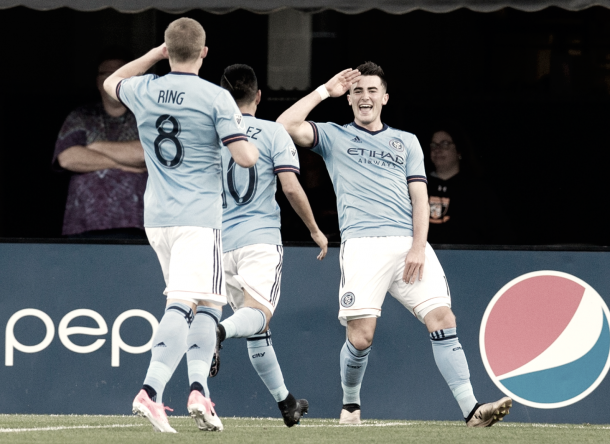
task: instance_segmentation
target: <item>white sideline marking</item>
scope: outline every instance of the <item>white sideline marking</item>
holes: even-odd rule
[[[48,431],[68,430],[73,429],[94,429],[115,428],[119,428],[142,427],[149,425],[147,424],[115,424],[111,425],[91,426],[62,426],[52,427],[30,428],[0,428],[0,433],[12,433],[25,432]]]
[[[377,427],[400,426],[411,426],[416,425],[415,423],[395,422],[390,422],[386,423],[363,423],[358,425],[354,425],[324,424],[301,424],[294,426],[300,428],[316,428],[339,427]],[[257,428],[263,426],[257,425],[231,425],[230,428]],[[270,428],[285,428],[285,425],[272,426],[266,425],[263,427]]]

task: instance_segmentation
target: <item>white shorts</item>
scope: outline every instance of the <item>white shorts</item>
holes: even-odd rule
[[[269,309],[273,314],[279,300],[282,272],[283,249],[282,245],[260,244],[254,244],[224,253],[224,266],[227,288],[227,298],[233,310],[238,310],[244,306],[245,299],[243,289],[247,291],[255,300]]]
[[[223,305],[227,304],[223,268],[221,230],[200,227],[182,226],[176,227],[146,228],[146,233],[149,241],[156,253],[160,262],[166,284],[166,288],[164,292],[168,299],[176,299],[185,300],[196,304],[201,301],[205,301]]]
[[[340,307],[339,319],[344,326],[351,319],[380,316],[383,302],[387,291],[422,322],[427,314],[434,309],[441,306],[451,307],[449,287],[442,267],[430,245],[426,244],[423,280],[416,279],[415,284],[407,284],[402,279],[407,254],[411,248],[413,237],[368,237],[348,239],[341,246],[340,258],[341,264],[341,282],[339,296]]]

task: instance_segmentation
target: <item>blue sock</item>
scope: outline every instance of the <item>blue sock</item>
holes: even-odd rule
[[[434,358],[439,369],[446,381],[461,409],[464,419],[468,416],[477,403],[470,381],[470,377],[469,370],[466,358],[458,339],[455,328],[448,329],[440,330],[430,333]]]
[[[165,313],[160,323],[154,338],[152,350],[152,358],[145,378],[144,385],[153,389],[156,394],[155,401],[161,403],[164,389],[186,349],[186,339],[189,331],[189,327],[193,319],[193,313],[190,307],[181,303],[172,303],[166,307]]]
[[[205,397],[210,397],[207,382],[212,358],[216,344],[216,327],[222,315],[222,310],[205,306],[198,306],[195,318],[190,328],[187,340],[187,357],[189,381],[190,387],[200,390]]]
[[[362,350],[357,350],[347,339],[342,348],[340,355],[341,382],[343,390],[343,404],[356,404],[360,405],[360,391],[361,385],[368,362],[368,356],[371,350],[372,346]]]
[[[221,323],[226,332],[226,338],[241,337],[249,337],[253,335],[261,333],[264,329],[267,321],[264,313],[258,309],[250,307],[245,307],[238,310],[230,317],[226,319]]]
[[[285,400],[289,393],[284,383],[283,376],[272,344],[271,333],[269,330],[261,334],[251,336],[247,338],[247,347],[251,362],[261,379],[265,384],[277,403]]]

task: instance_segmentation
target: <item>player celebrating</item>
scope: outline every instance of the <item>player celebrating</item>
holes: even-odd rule
[[[327,238],[318,228],[307,198],[296,176],[300,172],[297,151],[289,135],[279,123],[254,118],[261,96],[256,76],[252,68],[246,65],[233,65],[226,68],[221,79],[221,86],[229,91],[237,103],[245,119],[246,134],[258,148],[260,155],[258,163],[249,169],[238,168],[227,153],[223,153],[224,207],[222,228],[225,272],[229,303],[236,313],[218,325],[219,345],[226,338],[246,337],[248,352],[252,364],[274,398],[288,427],[295,425],[308,410],[308,402],[303,399],[297,400],[286,388],[271,340],[271,333],[268,326],[280,297],[283,251],[280,230],[280,210],[275,200],[277,174],[282,185],[282,189],[291,205],[309,229],[313,239],[321,249],[318,259],[323,260],[327,251]],[[212,376],[217,373],[220,362],[217,355],[212,368]]]
[[[223,276],[221,231],[222,217],[221,141],[228,148],[237,164],[247,168],[255,164],[259,154],[256,147],[248,142],[244,133],[243,118],[232,97],[223,89],[199,78],[198,73],[208,49],[205,45],[205,32],[199,23],[191,19],[181,18],[171,23],[165,32],[165,43],[118,70],[105,81],[104,88],[113,97],[125,104],[136,116],[140,138],[144,149],[149,178],[144,198],[145,204],[144,224],[148,238],[159,259],[166,283],[167,307],[155,336],[150,365],[142,389],[133,401],[133,412],[148,418],[156,431],[176,433],[168,421],[162,401],[163,390],[187,348],[187,342],[198,342],[198,351],[189,362],[189,376],[191,391],[188,401],[188,410],[202,429],[222,430],[222,425],[203,389],[216,342],[215,321],[191,326],[196,306],[201,305],[197,311],[219,318],[219,307],[227,303]],[[162,77],[151,75],[139,76],[160,60],[168,58],[172,72]]]
[[[436,363],[458,403],[468,426],[475,427],[490,426],[505,416],[512,405],[511,398],[503,398],[494,403],[478,404],[473,393],[466,359],[457,337],[455,317],[452,312],[449,289],[442,267],[427,241],[429,210],[422,150],[416,137],[412,134],[389,127],[380,118],[382,107],[388,103],[387,84],[383,70],[371,61],[353,69],[344,70],[284,112],[278,119],[285,127],[297,145],[310,147],[324,158],[336,192],[342,237],[340,299],[339,319],[347,328],[347,338],[340,355],[343,407],[340,417],[340,424],[360,424],[360,389],[383,301],[388,291],[428,328]],[[327,97],[339,97],[349,91],[347,99],[354,113],[354,122],[342,126],[332,123],[316,123],[304,121],[312,109]]]

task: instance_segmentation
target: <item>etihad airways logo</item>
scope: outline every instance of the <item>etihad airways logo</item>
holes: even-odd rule
[[[399,165],[403,165],[405,162],[404,157],[399,155],[384,151],[378,151],[362,148],[348,148],[347,153],[351,156],[360,156],[358,163],[378,165],[378,166],[395,168]]]

